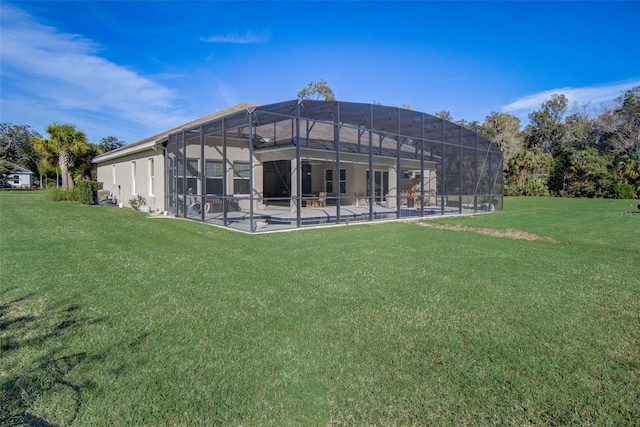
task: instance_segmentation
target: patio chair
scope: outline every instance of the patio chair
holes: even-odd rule
[[[326,201],[327,193],[325,192],[319,192],[319,196],[317,201],[318,203],[318,207],[326,207]]]
[[[355,198],[356,206],[368,206],[369,204],[368,198],[363,194],[357,194]]]

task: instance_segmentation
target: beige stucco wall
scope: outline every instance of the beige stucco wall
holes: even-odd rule
[[[103,188],[110,191],[125,207],[129,206],[129,200],[137,195],[143,196],[152,211],[165,211],[165,162],[163,149],[146,150],[101,162],[97,164],[97,179],[103,183]],[[346,204],[356,203],[356,199],[367,194],[366,174],[369,168],[367,156],[341,153],[341,168],[346,170],[346,192],[342,195]],[[255,153],[253,162],[254,170],[254,198],[259,199],[263,197],[263,163],[268,161],[283,160],[291,160],[291,194],[297,194],[295,148],[284,149]],[[310,150],[303,150],[302,160],[312,163],[312,186],[314,192],[325,192],[325,170],[335,168],[335,153]],[[374,162],[374,170],[387,171],[389,175],[389,188],[387,201],[390,208],[395,205],[395,197],[398,193],[396,175],[396,164],[393,158],[375,157]],[[233,166],[234,161],[249,162],[249,149],[242,147],[228,146],[227,151],[228,162],[226,166],[228,187],[227,194],[233,194],[234,183]],[[435,165],[425,165],[425,192],[435,192]],[[221,146],[204,145],[205,160],[222,160]],[[199,159],[201,154],[200,146],[187,145],[187,159]],[[419,161],[402,159],[402,169],[419,169]],[[250,194],[235,194],[242,208],[248,208]],[[338,175],[334,173],[334,197],[339,188]],[[205,163],[198,160],[198,170],[202,171]],[[201,181],[198,177],[197,189],[201,189]],[[259,208],[260,202],[256,199],[254,208]],[[399,191],[406,190],[403,186]],[[150,173],[153,164],[153,174]]]
[[[106,161],[97,164],[97,180],[103,183],[103,188],[110,191],[125,207],[129,206],[129,200],[139,195],[145,198],[147,204],[152,211],[164,211],[165,192],[164,158],[162,149],[149,150]]]

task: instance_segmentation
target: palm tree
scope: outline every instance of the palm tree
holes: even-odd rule
[[[75,125],[69,124],[52,123],[47,127],[46,131],[49,136],[48,140],[40,140],[36,141],[37,148],[47,157],[53,156],[57,158],[62,180],[62,187],[66,189],[73,188],[74,184],[71,174],[71,170],[73,167],[72,158],[86,151],[89,147],[86,134],[82,131],[77,129]]]
[[[37,170],[40,175],[40,184],[41,188],[45,188],[49,179],[55,176],[56,187],[58,187],[59,183],[60,170],[57,156],[53,153],[44,151],[47,141],[41,138],[33,139],[33,144],[35,148],[40,154],[37,164]]]

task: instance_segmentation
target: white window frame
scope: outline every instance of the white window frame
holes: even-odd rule
[[[184,190],[188,193],[190,188],[192,194],[198,194],[200,190],[199,183],[200,159],[190,157],[186,159],[186,164],[181,160],[178,161],[177,168],[177,178],[183,180],[185,186]],[[194,186],[189,186],[189,181],[192,181],[195,180]],[[183,189],[180,185],[178,190],[180,193]],[[191,172],[195,172],[195,175],[191,174]]]
[[[333,173],[335,169],[325,169],[324,180],[325,178],[325,185],[324,187],[326,192],[330,194],[346,194],[347,179],[346,176],[346,169],[341,168],[338,175],[339,177],[338,182],[338,189],[339,193],[335,193],[335,185],[336,181]],[[330,172],[331,179],[327,179],[327,172]],[[330,192],[328,186],[329,182],[331,185],[331,190]],[[341,178],[344,173],[344,179]]]
[[[132,161],[132,195],[137,195],[136,186],[137,183],[136,182],[137,166],[136,161]]]
[[[154,189],[155,171],[154,169],[155,163],[153,158],[149,158],[149,194],[150,196],[154,196]]]
[[[223,185],[224,181],[224,164],[222,160],[212,159],[205,159],[205,181],[211,179],[220,181],[220,187],[221,191],[224,191]],[[212,194],[211,189],[207,186],[206,190],[208,194]]]
[[[251,172],[250,167],[251,167],[250,162],[234,161],[233,164],[233,184],[234,194],[250,194],[251,191],[250,186],[250,177]],[[247,193],[236,193],[236,181],[239,180],[247,181],[247,185],[248,191]],[[238,173],[236,165],[243,165],[242,172],[248,172],[249,174],[247,177],[243,176]],[[248,166],[245,170],[244,166]]]

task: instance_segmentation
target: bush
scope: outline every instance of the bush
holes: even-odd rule
[[[80,195],[80,203],[88,205],[92,205],[96,204],[98,190],[101,190],[103,186],[102,182],[93,181],[89,180],[80,180],[78,183],[78,187]]]
[[[634,187],[630,184],[621,184],[623,185],[618,185],[614,187],[614,193],[616,198],[619,199],[633,199],[635,196],[635,191]]]
[[[525,176],[524,179],[518,179],[518,177],[510,176],[505,180],[504,187],[504,194],[508,196],[539,196],[544,197],[549,196],[549,191],[544,181],[540,178]]]
[[[45,190],[45,194],[47,198],[51,201],[57,202],[62,201],[80,201],[80,192],[78,188],[68,189],[64,189],[60,187],[50,187]]]
[[[145,198],[140,195],[137,195],[137,196],[129,200],[129,203],[132,209],[135,210],[139,209],[139,207],[144,205],[147,203],[146,202]]]

